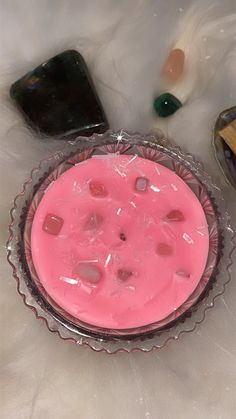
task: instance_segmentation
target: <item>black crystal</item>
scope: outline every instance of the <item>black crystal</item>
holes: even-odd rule
[[[105,132],[109,127],[102,105],[97,94],[87,66],[81,54],[74,50],[67,50],[45,62],[14,83],[11,87],[10,91],[10,95],[24,115],[28,123],[36,130],[43,134],[53,136],[66,137],[64,136],[75,137],[78,135],[90,135],[95,132],[100,133]]]

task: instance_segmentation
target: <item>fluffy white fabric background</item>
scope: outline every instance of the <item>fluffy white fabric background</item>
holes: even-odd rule
[[[169,419],[186,418],[235,419],[236,363],[235,305],[236,287],[234,280],[195,334],[185,336],[162,351],[146,355],[139,354],[109,356],[94,353],[87,348],[79,348],[61,341],[47,330],[24,305],[16,290],[16,285],[6,262],[5,245],[7,235],[8,213],[13,198],[31,169],[40,159],[59,145],[52,141],[43,141],[33,137],[10,101],[8,95],[10,84],[30,69],[56,53],[72,47],[82,52],[87,61],[112,127],[147,131],[155,126],[160,126],[183,147],[201,157],[208,169],[222,185],[231,210],[235,212],[235,195],[224,183],[217,168],[210,145],[214,120],[219,112],[225,108],[236,104],[236,25],[222,17],[236,13],[236,0],[213,0],[215,8],[209,10],[206,1],[162,0],[0,0],[0,150],[1,278],[0,283],[1,325],[1,387],[0,418],[5,419],[40,419],[46,417],[50,419]],[[188,30],[193,35],[189,47],[196,49],[198,68],[194,89],[183,109],[167,121],[159,121],[153,117],[151,110],[153,93],[161,89],[160,68],[170,47],[186,27],[183,22],[188,22]],[[196,20],[189,10],[193,2],[195,6],[195,16],[202,16]]]

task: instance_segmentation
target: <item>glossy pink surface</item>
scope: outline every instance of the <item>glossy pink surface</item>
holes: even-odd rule
[[[83,321],[95,325],[108,328],[121,329],[143,326],[163,319],[183,304],[197,286],[205,267],[208,254],[209,242],[208,227],[202,207],[195,195],[185,183],[173,172],[157,163],[135,156],[107,155],[109,156],[96,156],[77,165],[66,172],[48,188],[36,212],[33,223],[31,240],[33,261],[41,282],[48,293],[64,310]],[[50,234],[42,228],[49,214],[64,220],[58,235]],[[145,184],[140,178],[146,179]]]

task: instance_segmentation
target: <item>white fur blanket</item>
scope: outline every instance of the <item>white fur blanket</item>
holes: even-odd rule
[[[44,141],[32,136],[9,98],[9,86],[27,71],[64,49],[75,48],[83,54],[89,66],[112,128],[121,128],[145,131],[158,126],[185,149],[194,153],[203,160],[207,168],[221,183],[235,221],[235,195],[223,181],[212,153],[211,140],[214,121],[220,111],[236,104],[236,0],[191,1],[184,0],[0,0],[0,215],[1,225],[0,302],[1,306],[0,319],[0,415],[1,419],[195,419],[235,419],[236,367],[236,281],[230,283],[223,297],[218,300],[214,309],[208,312],[206,320],[194,333],[186,335],[163,350],[147,354],[138,353],[110,356],[95,353],[87,348],[65,343],[48,331],[43,322],[36,319],[16,292],[16,285],[6,260],[6,242],[11,202],[30,170],[42,158],[58,146],[52,140]],[[193,68],[190,86],[182,85],[181,91],[187,99],[185,106],[174,116],[165,121],[155,118],[152,113],[153,94],[161,89],[160,71],[165,57],[176,40],[187,43]]]

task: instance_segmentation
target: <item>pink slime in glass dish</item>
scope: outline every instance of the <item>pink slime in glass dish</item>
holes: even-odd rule
[[[136,156],[124,155],[110,155],[106,156],[95,156],[78,164],[61,175],[46,191],[36,211],[32,225],[31,244],[33,261],[40,281],[47,292],[59,306],[76,318],[89,324],[101,327],[115,329],[126,329],[144,326],[164,319],[187,300],[198,284],[205,269],[209,247],[209,236],[207,223],[202,206],[194,194],[181,178],[173,172],[160,164]]]

